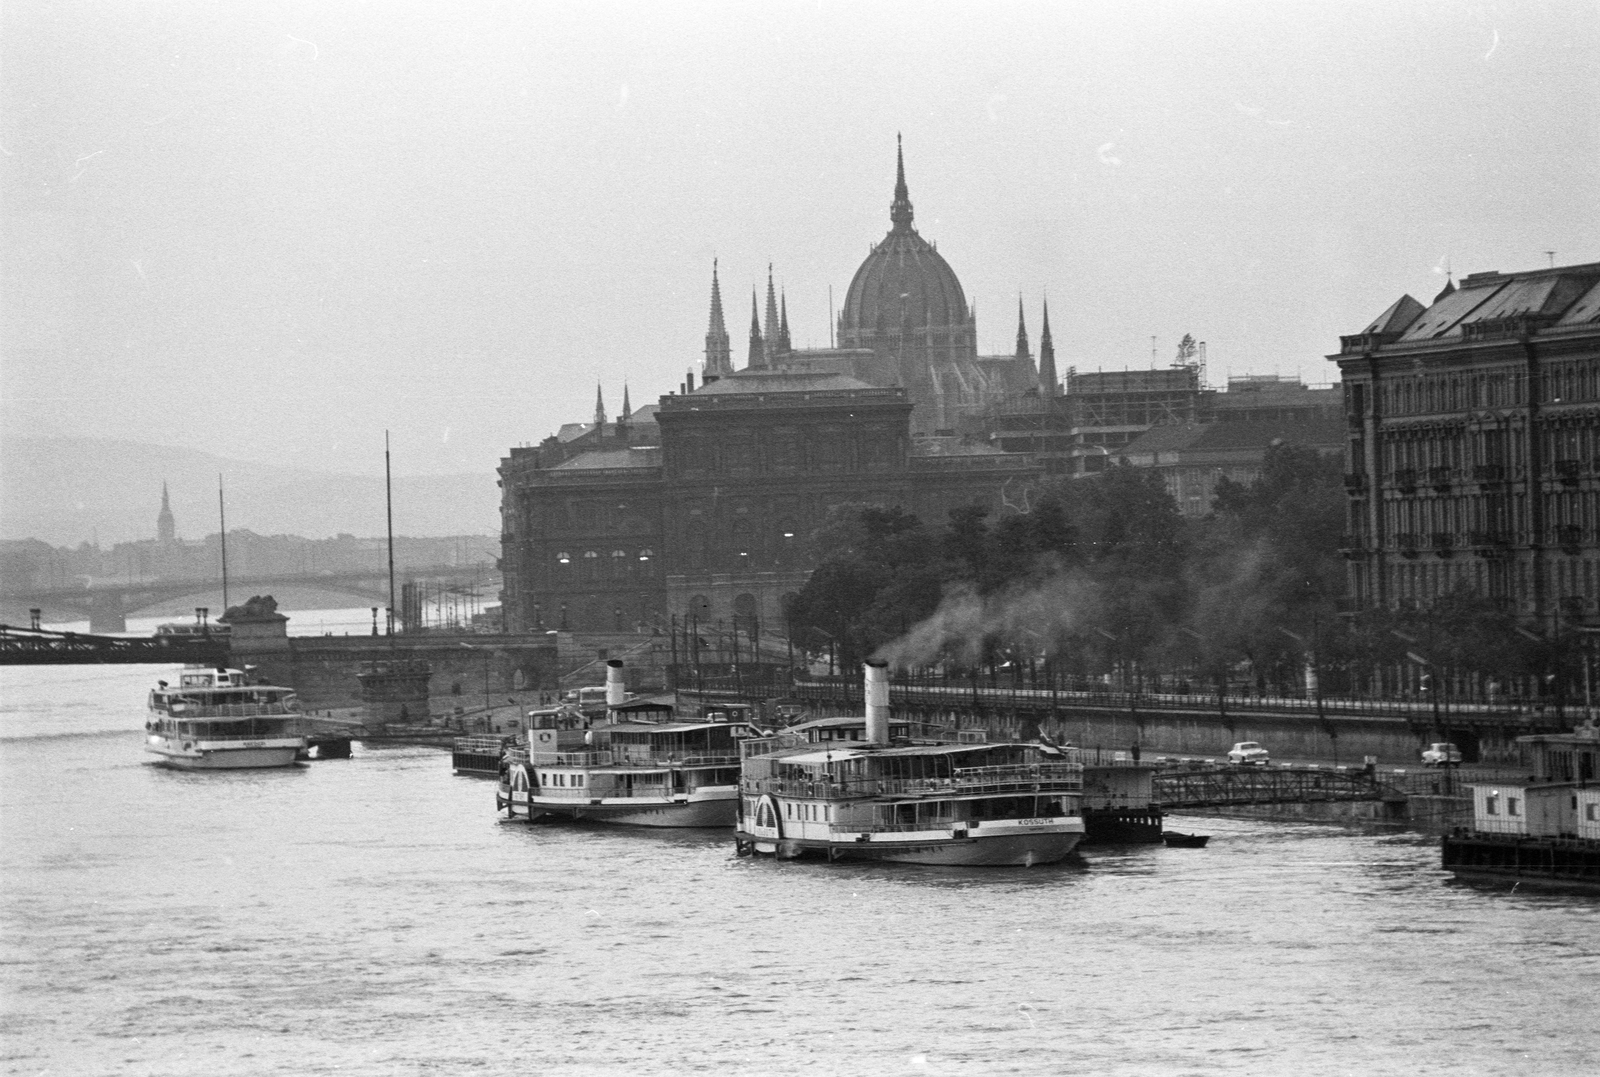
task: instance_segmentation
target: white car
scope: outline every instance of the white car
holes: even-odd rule
[[[1445,742],[1436,742],[1431,744],[1421,754],[1421,762],[1426,766],[1441,766],[1459,765],[1462,761],[1462,755],[1459,749],[1453,743]]]
[[[1226,755],[1230,763],[1239,764],[1253,764],[1266,765],[1269,761],[1269,751],[1256,741],[1237,742]]]

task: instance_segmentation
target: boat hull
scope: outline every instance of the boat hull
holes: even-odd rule
[[[1082,831],[1056,831],[959,838],[932,838],[904,841],[823,841],[787,838],[770,839],[742,832],[737,836],[741,850],[775,856],[780,859],[814,857],[835,860],[869,861],[930,866],[1030,866],[1057,863],[1069,857],[1083,838]]]
[[[736,795],[680,801],[648,801],[636,803],[578,803],[546,800],[518,795],[519,791],[511,790],[509,815],[513,818],[523,818],[530,822],[590,821],[632,826],[668,828],[732,828],[736,822],[738,803]],[[502,808],[506,806],[502,792]]]
[[[214,748],[200,747],[184,748],[157,738],[151,738],[145,749],[156,755],[162,764],[173,769],[196,771],[207,771],[278,768],[294,765],[304,742],[267,746]]]

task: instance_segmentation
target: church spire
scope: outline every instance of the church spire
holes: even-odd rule
[[[704,374],[717,377],[732,373],[731,342],[725,326],[716,259],[714,260],[709,325],[706,340]]]
[[[771,264],[769,266],[763,335],[764,339],[764,365],[769,367],[773,365],[773,359],[778,350],[780,329],[776,297]]]
[[[1048,300],[1044,299],[1040,344],[1039,373],[1041,395],[1048,398],[1059,394],[1059,383],[1052,340],[1048,320]]]
[[[599,383],[597,383],[597,392],[594,419],[594,423],[597,429],[603,428],[606,422],[606,415],[605,406],[603,400],[603,392]]]
[[[625,381],[621,410],[619,417],[622,420],[627,420],[631,418],[632,411],[629,396],[629,388]]]
[[[913,208],[909,196],[903,161],[903,152],[900,136],[897,132],[897,177],[894,194],[894,200],[891,207],[891,220],[895,230],[910,230],[913,218]]]
[[[752,310],[749,341],[749,349],[746,369],[760,369],[765,365],[764,346],[759,319],[757,295],[756,290],[752,289]]]
[[[1025,322],[1022,298],[1019,294],[1018,315],[1018,325],[1015,357],[1019,360],[1027,358],[1031,355]]]
[[[780,295],[779,337],[778,348],[780,353],[787,353],[792,351],[792,347],[786,307],[786,295]]]
[[[162,499],[157,522],[157,541],[164,543],[170,543],[176,540],[175,529],[175,520],[170,506],[167,482],[163,481]]]

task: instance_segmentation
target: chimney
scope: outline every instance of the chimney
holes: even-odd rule
[[[606,704],[608,708],[619,706],[627,701],[627,695],[625,687],[622,660],[612,659],[606,662]]]
[[[865,665],[866,743],[887,746],[889,742],[890,694],[887,661],[869,660]]]
[[[686,384],[689,392],[694,392],[695,375],[693,370],[687,371]]]

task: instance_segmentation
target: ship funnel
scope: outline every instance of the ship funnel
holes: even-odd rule
[[[887,662],[870,660],[865,664],[865,707],[866,711],[865,740],[869,744],[889,745],[890,690]]]
[[[627,701],[627,695],[625,687],[623,671],[623,664],[621,660],[612,659],[606,662],[606,704],[608,708],[619,706]]]

